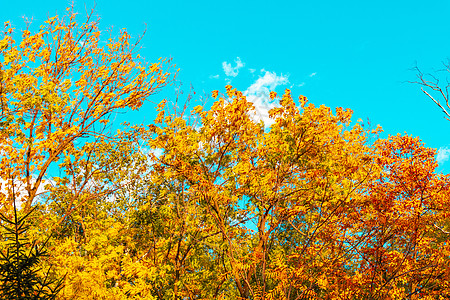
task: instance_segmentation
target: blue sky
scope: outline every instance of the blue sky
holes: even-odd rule
[[[75,9],[82,15],[95,6],[95,14],[99,16],[101,29],[126,28],[132,36],[139,36],[146,28],[141,55],[149,61],[162,57],[171,57],[180,70],[178,79],[186,89],[192,84],[199,95],[217,89],[222,91],[228,83],[243,91],[261,107],[262,114],[269,105],[264,95],[271,88],[281,94],[285,88],[290,88],[294,96],[305,95],[316,105],[324,104],[332,108],[339,106],[353,109],[355,120],[368,118],[375,127],[378,123],[384,128],[384,136],[405,132],[421,138],[427,146],[441,149],[440,171],[450,173],[450,160],[445,162],[445,149],[450,147],[450,121],[446,120],[438,107],[421,92],[419,86],[406,82],[415,80],[416,73],[410,69],[417,65],[426,73],[442,68],[442,62],[450,58],[449,21],[450,1],[308,1],[156,1],[132,0],[124,1],[93,1],[75,1]],[[8,0],[1,0],[0,22],[10,20],[17,29],[23,28],[22,16],[33,18],[35,24],[40,24],[49,16],[63,13],[70,2],[45,0],[35,1],[22,0],[20,6]],[[148,104],[139,112],[128,116],[134,120],[150,122],[154,118],[153,104]],[[157,103],[164,96],[174,95],[172,86],[164,93],[151,99]]]

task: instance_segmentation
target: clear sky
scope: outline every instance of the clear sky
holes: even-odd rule
[[[87,1],[75,1],[75,10],[83,14],[95,6],[95,13],[100,19],[100,28],[126,28],[132,36],[138,36],[146,29],[141,55],[149,61],[162,57],[171,57],[180,70],[178,78],[186,89],[191,83],[198,95],[217,89],[223,91],[228,82],[256,101],[263,115],[265,108],[270,107],[265,94],[270,88],[282,95],[284,88],[290,88],[294,97],[305,95],[316,105],[324,104],[332,108],[339,106],[354,110],[354,120],[368,118],[373,125],[380,124],[385,131],[383,135],[405,133],[420,137],[427,146],[441,149],[440,171],[450,173],[450,160],[444,161],[450,145],[450,121],[445,120],[443,113],[420,90],[418,85],[407,83],[415,80],[416,73],[410,69],[417,65],[425,72],[441,69],[442,63],[450,57],[449,21],[450,1],[383,0],[377,1],[247,1],[174,1],[133,0],[123,1],[109,0]],[[63,13],[70,2],[61,0],[19,1],[0,0],[0,22],[10,20],[17,29],[23,28],[22,17],[33,18],[35,24],[40,24],[49,16]],[[138,113],[133,114],[133,120],[151,121],[154,117],[153,105],[147,105]],[[159,102],[163,96],[156,95],[152,101]],[[169,88],[168,95],[173,94],[173,86]]]

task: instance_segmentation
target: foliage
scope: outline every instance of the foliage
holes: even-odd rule
[[[102,48],[98,26],[90,21],[78,26],[70,9],[66,19],[51,18],[37,35],[23,32],[23,42],[16,46],[9,26],[1,43],[2,77],[0,92],[2,106],[0,142],[3,210],[8,211],[8,198],[13,186],[7,179],[12,178],[24,187],[24,213],[28,212],[53,163],[58,163],[61,175],[50,177],[28,230],[29,236],[38,240],[50,232],[52,237],[47,242],[56,276],[68,273],[57,299],[436,299],[450,296],[449,243],[449,176],[436,173],[436,151],[425,147],[419,139],[400,135],[379,139],[381,128],[371,129],[351,120],[352,110],[313,105],[303,95],[295,102],[289,89],[279,98],[273,91],[269,96],[279,104],[268,113],[274,124],[268,127],[256,117],[254,105],[240,92],[227,85],[224,95],[214,90],[212,107],[198,106],[189,111],[187,104],[182,111],[168,108],[165,99],[156,106],[157,116],[153,124],[134,125],[126,124],[115,134],[107,131],[108,115],[126,108],[139,108],[144,100],[170,81],[170,75],[162,69],[162,63],[141,64],[125,30],[116,41],[111,40]],[[42,268],[48,267],[48,261],[41,261]]]
[[[168,65],[168,61],[162,59],[149,65],[145,64],[136,52],[140,39],[132,44],[130,35],[123,29],[117,39],[110,37],[106,44],[100,39],[100,31],[97,23],[91,20],[91,13],[83,24],[78,25],[73,8],[68,8],[67,15],[61,18],[57,16],[50,18],[42,25],[37,33],[33,34],[28,29],[22,30],[22,42],[16,42],[13,37],[14,30],[9,22],[5,23],[4,37],[0,42],[0,95],[1,108],[0,119],[0,151],[2,155],[0,166],[2,178],[10,177],[23,184],[26,195],[21,200],[25,202],[25,209],[29,208],[42,187],[51,164],[58,162],[63,164],[60,168],[66,167],[70,160],[79,159],[87,153],[80,150],[86,140],[112,136],[106,132],[110,115],[126,108],[138,109],[148,97],[156,92],[170,81],[170,74],[163,70],[163,65]],[[2,205],[8,198],[4,196],[0,201]]]
[[[49,256],[47,250],[45,249],[46,243],[37,246],[36,242],[30,243],[28,239],[24,237],[31,226],[25,220],[34,212],[34,208],[24,216],[19,217],[14,203],[14,212],[12,220],[0,213],[0,218],[4,223],[0,225],[5,229],[4,237],[6,240],[6,250],[0,251],[0,297],[3,299],[20,300],[24,300],[28,299],[33,300],[55,299],[58,292],[62,289],[63,279],[50,279],[50,268],[46,273],[44,279],[40,276],[38,267],[42,259]]]

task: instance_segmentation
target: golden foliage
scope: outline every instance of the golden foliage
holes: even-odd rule
[[[69,9],[67,16],[50,18],[36,35],[24,29],[20,44],[14,40],[12,27],[8,22],[0,44],[1,66],[0,168],[2,209],[8,213],[12,193],[17,184],[24,186],[24,209],[29,210],[50,173],[50,165],[58,163],[62,174],[48,181],[29,235],[39,242],[44,234],[53,234],[48,246],[52,257],[43,264],[54,265],[56,276],[67,274],[59,299],[417,299],[435,299],[449,295],[449,176],[436,174],[436,151],[425,147],[419,139],[401,135],[378,139],[381,128],[365,129],[360,122],[351,124],[351,109],[317,107],[301,95],[297,105],[288,89],[281,97],[272,91],[269,98],[280,103],[268,113],[274,124],[268,128],[253,119],[255,106],[239,91],[227,84],[224,95],[213,90],[214,101],[209,109],[204,105],[191,108],[196,124],[189,124],[183,116],[171,114],[164,100],[156,106],[157,116],[152,125],[132,126],[125,124],[114,136],[106,131],[110,114],[126,108],[135,109],[170,80],[167,59],[145,65],[136,54],[138,42],[131,43],[129,34],[123,30],[117,39],[110,38],[104,47],[96,21],[77,24],[74,11]]]

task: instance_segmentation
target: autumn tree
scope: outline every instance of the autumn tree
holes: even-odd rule
[[[359,296],[368,299],[416,299],[448,295],[449,274],[447,268],[450,257],[449,238],[445,222],[448,218],[449,196],[449,177],[436,174],[437,163],[435,149],[426,148],[418,138],[396,135],[384,140],[377,141],[375,146],[378,150],[377,164],[380,171],[368,187],[365,206],[360,210],[359,219],[354,224],[358,226],[354,234],[367,237],[356,247],[360,248],[359,265],[357,272],[362,288]]]
[[[342,262],[335,260],[340,255],[332,251],[338,249],[336,237],[340,229],[338,220],[360,186],[368,176],[372,160],[372,151],[365,144],[367,134],[360,125],[350,130],[345,130],[352,112],[338,109],[335,117],[327,107],[316,108],[302,97],[302,112],[294,103],[288,90],[280,100],[280,107],[269,112],[275,123],[267,133],[264,129],[264,125],[253,120],[254,108],[241,93],[228,86],[226,95],[217,100],[209,111],[202,111],[201,106],[195,109],[201,119],[199,127],[188,127],[183,119],[168,115],[161,109],[155,123],[163,123],[163,127],[151,127],[156,136],[150,144],[153,149],[164,149],[164,153],[156,159],[155,172],[164,172],[164,176],[172,180],[183,180],[187,182],[191,196],[199,206],[197,210],[207,214],[209,220],[219,232],[222,239],[222,252],[216,253],[217,257],[224,257],[225,276],[234,282],[236,291],[241,298],[259,299],[283,297],[294,298],[321,288],[317,282],[327,264],[322,262],[316,267],[311,268],[317,260],[317,251],[325,254],[322,258],[333,264],[329,269],[335,269]]]
[[[300,96],[301,108],[297,107],[288,90],[279,100],[281,105],[269,112],[275,123],[267,130],[252,118],[253,105],[238,91],[227,85],[227,93],[218,99],[208,111],[198,107],[193,112],[199,115],[200,125],[190,127],[184,119],[166,113],[162,103],[156,122],[157,126],[149,126],[155,137],[149,141],[150,149],[163,149],[161,156],[150,155],[155,162],[152,172],[163,176],[171,182],[186,181],[185,191],[196,208],[194,212],[207,215],[203,224],[212,224],[220,234],[219,248],[209,248],[208,252],[222,261],[223,275],[234,283],[234,291],[217,285],[221,295],[248,299],[311,298],[321,299],[411,297],[419,295],[432,295],[445,288],[447,272],[444,266],[448,262],[447,239],[442,223],[446,216],[443,212],[448,205],[448,178],[435,173],[435,152],[424,147],[418,140],[402,137],[380,140],[373,146],[367,140],[381,129],[365,130],[361,124],[349,127],[351,111],[337,108],[335,116],[327,106],[316,107]],[[176,295],[188,297],[188,284]],[[393,219],[380,209],[397,213]],[[391,222],[388,227],[382,227],[387,221]],[[386,207],[381,209],[379,201]],[[388,203],[388,199],[397,199]]]
[[[448,229],[444,221],[448,216],[448,177],[436,175],[435,151],[424,147],[419,140],[400,136],[368,143],[368,138],[376,136],[380,129],[367,130],[358,122],[350,127],[351,111],[337,108],[335,113],[325,106],[316,107],[301,96],[298,107],[288,91],[278,99],[280,105],[269,113],[275,122],[269,129],[253,118],[253,105],[238,91],[227,85],[226,94],[220,96],[209,110],[198,106],[190,113],[194,124],[188,122],[188,116],[169,113],[164,100],[158,106],[155,124],[130,126],[110,140],[101,138],[85,145],[87,155],[71,161],[65,175],[52,190],[43,220],[47,227],[58,224],[59,238],[51,243],[59,272],[70,266],[66,288],[60,292],[62,297],[125,299],[216,299],[392,299],[434,296],[448,289]],[[77,190],[82,190],[77,208],[64,218]]]
[[[169,83],[173,77],[168,71],[171,66],[170,60],[160,59],[148,65],[139,55],[140,36],[134,43],[129,33],[124,29],[117,35],[113,32],[105,36],[98,27],[98,20],[92,20],[93,11],[88,15],[83,23],[78,23],[77,15],[72,6],[63,17],[57,16],[50,18],[33,34],[31,27],[35,24],[28,24],[20,33],[20,40],[16,40],[17,34],[10,22],[6,22],[0,42],[0,144],[1,210],[8,215],[13,205],[11,191],[15,190],[15,201],[26,214],[40,195],[52,193],[51,197],[40,197],[41,205],[45,199],[58,208],[58,214],[50,214],[51,207],[36,211],[39,222],[29,229],[30,236],[42,240],[46,233],[54,233],[62,239],[49,241],[55,261],[62,267],[68,262],[65,256],[60,262],[57,254],[72,247],[66,241],[70,236],[67,231],[71,225],[82,235],[86,235],[83,221],[78,220],[104,195],[109,195],[118,186],[94,185],[100,182],[99,174],[105,171],[102,165],[93,165],[92,149],[114,141],[120,149],[122,139],[113,136],[109,123],[111,116],[118,112],[141,107],[143,103]],[[59,167],[63,176],[57,177],[50,169]],[[73,213],[78,210],[82,211],[78,215]],[[66,288],[74,286],[69,284]]]
[[[65,17],[52,17],[33,35],[29,25],[22,33],[22,42],[15,42],[13,28],[7,22],[0,43],[0,164],[2,213],[12,216],[16,195],[24,215],[33,210],[26,236],[48,246],[56,276],[67,275],[58,299],[413,299],[446,296],[449,286],[449,177],[436,173],[435,151],[426,147],[416,138],[401,136],[378,139],[380,128],[368,129],[359,121],[351,122],[352,110],[314,105],[301,95],[296,102],[288,89],[280,98],[272,91],[270,97],[279,104],[268,113],[274,124],[268,127],[256,117],[254,105],[239,91],[227,85],[224,93],[212,92],[214,102],[193,108],[185,103],[169,108],[165,99],[156,106],[157,115],[153,124],[123,124],[114,135],[109,120],[113,113],[137,108],[171,80],[168,59],[145,65],[137,53],[140,39],[133,43],[127,31],[121,31],[118,38],[104,38],[90,14],[84,24],[78,24],[76,15],[70,7]],[[59,177],[50,171],[53,166],[60,168]],[[2,239],[0,246],[4,250],[8,241]],[[444,97],[445,90],[434,88]],[[53,238],[44,240],[49,232]]]
[[[11,178],[22,187],[24,208],[28,210],[39,192],[52,164],[59,161],[61,168],[68,167],[71,159],[86,155],[86,150],[82,148],[85,141],[101,137],[108,137],[107,124],[112,114],[125,109],[138,109],[148,97],[154,94],[171,80],[171,76],[164,68],[171,63],[163,58],[151,64],[145,64],[138,54],[140,39],[133,43],[127,31],[122,30],[115,39],[112,32],[107,38],[102,35],[97,22],[92,20],[92,11],[83,23],[79,25],[73,7],[67,9],[67,14],[62,17],[56,16],[49,19],[40,27],[37,33],[31,33],[29,29],[30,23],[21,33],[21,42],[14,40],[14,29],[9,22],[5,23],[4,35],[0,41],[0,100],[1,104],[0,125],[1,178],[4,186],[8,184],[7,178]],[[3,206],[8,198],[3,187],[1,195]],[[68,212],[77,204],[72,203]]]

